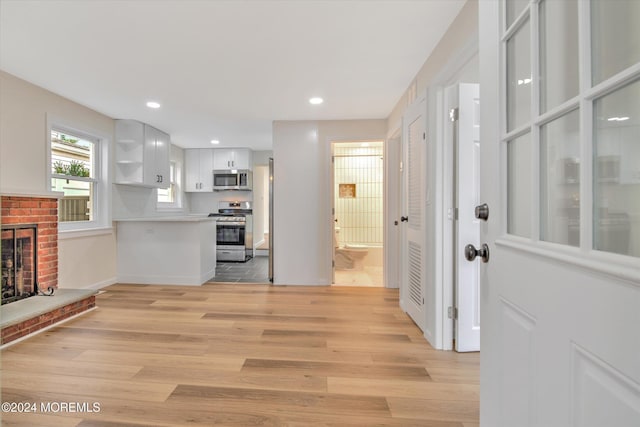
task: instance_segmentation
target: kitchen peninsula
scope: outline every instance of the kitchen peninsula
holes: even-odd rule
[[[117,244],[118,282],[123,283],[181,285],[201,285],[215,276],[216,260],[216,219],[196,215],[168,217],[124,219],[117,220]]]

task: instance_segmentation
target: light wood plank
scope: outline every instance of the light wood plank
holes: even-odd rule
[[[114,380],[102,378],[91,378],[65,375],[49,374],[45,375],[35,372],[21,372],[2,370],[2,387],[21,389],[33,388],[40,391],[65,394],[74,394],[82,398],[79,402],[99,399],[103,397],[117,396],[124,399],[129,399],[146,402],[164,402],[174,389],[175,384],[148,383],[130,380]]]
[[[245,359],[241,357],[227,356],[209,356],[205,357],[182,355],[117,351],[110,351],[88,350],[75,358],[74,361],[78,361],[119,364],[131,364],[144,366],[165,367],[187,367],[195,369],[210,370],[214,369],[220,371],[234,371],[239,372],[243,365]]]
[[[479,386],[470,384],[451,384],[432,382],[407,381],[396,379],[381,379],[330,377],[327,380],[327,390],[331,393],[365,395],[369,396],[402,397],[412,398],[418,396],[423,399],[436,400],[448,400],[477,402],[479,399]]]
[[[315,426],[372,426],[478,427],[479,355],[436,351],[428,345],[421,332],[398,306],[398,290],[378,288],[349,288],[214,284],[192,287],[120,284],[111,286],[97,297],[98,310],[2,350],[2,396],[5,401],[69,402],[100,401],[100,413],[64,414],[5,414],[3,425],[36,425],[98,427],[131,426]]]
[[[449,421],[466,422],[476,422],[479,418],[479,401],[468,401],[434,400],[410,398],[388,397],[387,401],[394,418],[402,418]]]
[[[2,426],[9,427],[50,427],[54,426],[59,427],[76,427],[80,425],[83,420],[79,417],[64,417],[53,415],[37,413],[17,413],[13,414],[3,414],[3,416],[0,420]]]

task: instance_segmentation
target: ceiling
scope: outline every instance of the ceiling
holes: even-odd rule
[[[114,118],[129,118],[143,121],[171,134],[173,143],[182,147],[212,147],[210,140],[220,139],[219,147],[249,147],[259,151],[271,149],[271,124],[273,120],[326,120],[387,118],[404,92],[463,5],[465,0],[342,0],[281,0],[277,1],[171,0],[0,0],[0,69]],[[308,99],[313,96],[323,97],[326,102],[317,106],[310,105]],[[162,107],[153,111],[144,105],[151,100],[159,102]]]

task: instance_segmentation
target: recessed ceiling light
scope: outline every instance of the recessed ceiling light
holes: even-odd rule
[[[220,141],[218,140],[214,140],[216,139],[210,141],[210,143],[215,145],[220,143]]]
[[[323,99],[319,97],[313,97],[309,99],[309,103],[313,104],[314,105],[318,105],[323,103]]]
[[[161,105],[158,102],[150,101],[146,103],[146,105],[147,107],[155,109],[160,108]]]

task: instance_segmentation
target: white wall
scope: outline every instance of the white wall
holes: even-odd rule
[[[268,228],[265,228],[265,220],[268,213],[268,166],[260,165],[255,165],[253,169],[253,242],[254,248],[263,242],[265,237],[264,235]]]
[[[349,120],[345,121],[276,121],[273,125],[274,189],[274,233],[273,240],[274,262],[274,283],[284,285],[331,285],[331,272],[333,229],[330,208],[330,145],[332,141],[385,140],[387,130],[385,120]]]
[[[46,119],[48,114],[69,123],[76,123],[80,127],[93,130],[110,137],[109,143],[113,141],[114,123],[111,118],[20,79],[0,70],[0,193],[43,193],[49,191],[46,175],[47,134]],[[59,241],[59,273],[58,282],[60,288],[80,288],[104,286],[115,282],[116,274],[116,245],[115,234],[112,229],[107,229],[101,235],[80,237],[76,234],[66,234],[66,238]]]
[[[253,201],[253,241],[254,247],[261,243],[264,239],[264,233],[268,233],[269,181],[268,171],[269,158],[273,157],[273,151],[270,150],[266,151],[253,151],[253,176],[254,180]]]

